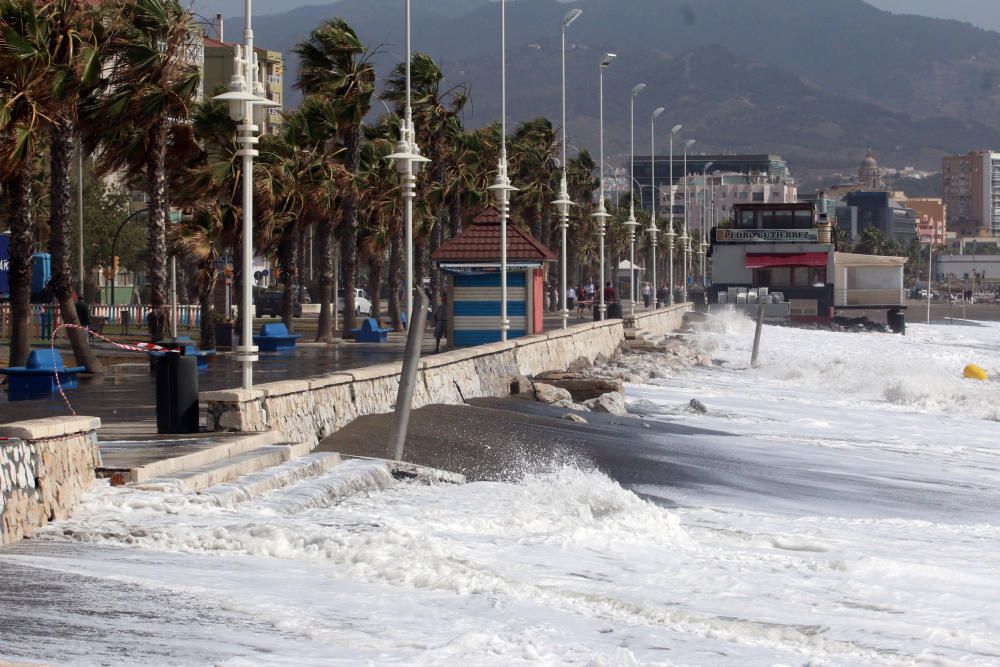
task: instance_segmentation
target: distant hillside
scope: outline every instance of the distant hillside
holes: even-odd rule
[[[639,80],[649,85],[637,102],[637,140],[648,146],[650,109],[661,105],[667,108],[661,124],[682,122],[703,149],[781,153],[790,160],[795,175],[851,170],[871,145],[884,166],[939,167],[941,154],[1000,144],[1000,56],[1000,34],[952,21],[890,14],[856,0],[584,0],[570,4],[547,0],[508,2],[508,103],[511,122],[537,115],[559,116],[559,21],[569,7],[579,6],[585,13],[572,27],[568,69],[571,144],[597,148],[597,60],[605,50],[620,56],[606,75],[607,153],[619,161],[627,145],[627,91]],[[475,126],[498,118],[499,34],[497,3],[486,0],[432,0],[414,4],[413,47],[440,60],[452,83],[463,80],[472,84],[473,102],[465,122]],[[380,49],[373,60],[382,76],[402,58],[402,6],[397,0],[346,0],[323,7],[303,7],[256,22],[257,43],[288,53],[321,19],[336,15],[347,18],[367,43]],[[227,34],[239,35],[239,21],[229,20]],[[294,104],[298,96],[289,88],[285,99]],[[289,82],[294,78],[294,58],[289,58]]]

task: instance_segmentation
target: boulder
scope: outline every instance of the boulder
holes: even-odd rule
[[[587,419],[578,414],[572,413],[568,413],[562,416],[563,420],[571,421],[577,423],[588,423]]]
[[[542,382],[536,382],[533,384],[535,400],[548,405],[559,404],[565,405],[573,402],[571,394],[567,390]]]
[[[607,392],[623,392],[623,386],[621,380],[613,378],[588,376],[574,372],[549,371],[535,376],[535,380],[567,390],[575,402],[580,402],[596,398]]]
[[[594,412],[597,412],[623,416],[628,414],[625,405],[623,394],[618,392],[609,392],[598,397],[584,402],[584,405]]]
[[[708,411],[707,407],[701,402],[697,399],[693,398],[689,403],[688,408],[689,411],[701,414],[706,414]]]

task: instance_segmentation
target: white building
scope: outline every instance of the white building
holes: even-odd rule
[[[699,228],[702,212],[709,212],[709,227],[731,218],[733,204],[774,204],[793,203],[797,201],[797,187],[794,183],[750,175],[719,173],[715,174],[691,176],[680,180],[675,189],[674,215],[676,219],[684,214],[685,186],[690,200],[689,224]],[[668,215],[669,195],[667,189],[663,188],[659,194],[661,219]]]

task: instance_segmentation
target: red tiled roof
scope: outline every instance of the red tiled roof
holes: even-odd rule
[[[497,208],[489,207],[480,212],[466,228],[456,237],[448,241],[432,254],[432,261],[479,262],[500,262],[500,216]],[[524,261],[543,262],[556,260],[555,254],[533,237],[530,233],[518,228],[508,220],[507,229],[507,247],[508,261]]]

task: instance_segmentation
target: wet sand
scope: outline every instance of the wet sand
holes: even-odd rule
[[[643,420],[637,416],[618,416],[596,413],[577,413],[589,421],[585,424],[572,422],[561,418],[572,411],[521,399],[475,399],[468,405],[431,405],[412,412],[403,460],[465,474],[469,480],[494,480],[515,481],[524,475],[564,463],[595,467],[618,478],[625,476],[633,483],[681,483],[690,477],[683,464],[683,454],[669,462],[663,460],[664,445],[674,436],[710,432],[685,426]],[[322,441],[317,451],[336,451],[346,455],[386,457],[394,416],[386,414],[363,417]]]

